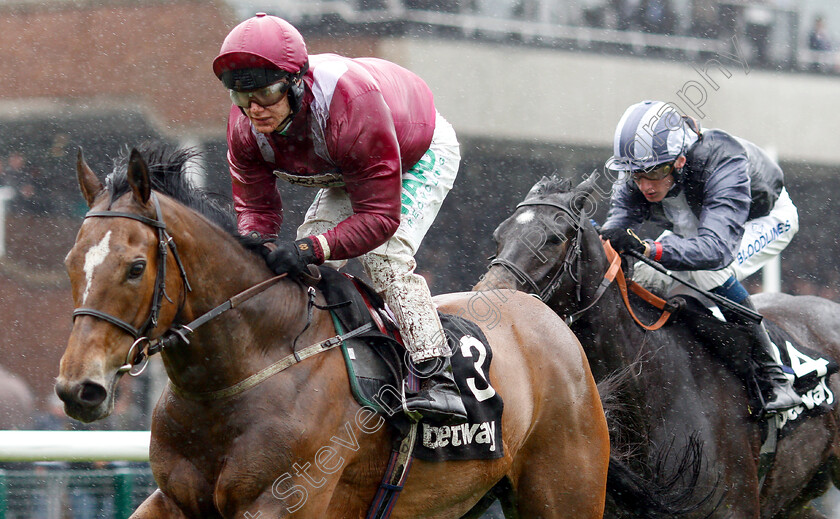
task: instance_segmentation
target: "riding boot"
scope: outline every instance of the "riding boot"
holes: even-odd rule
[[[433,372],[422,380],[420,392],[415,396],[406,399],[406,408],[410,413],[415,412],[432,422],[450,425],[465,422],[467,415],[459,390],[455,381],[449,357],[444,356],[430,359],[416,364],[415,368],[421,377],[428,373]]]
[[[770,414],[779,412],[802,404],[802,399],[794,390],[790,381],[774,358],[770,337],[763,323],[752,324],[752,333],[756,340],[755,346],[752,350],[752,359],[756,367],[756,376],[762,395],[764,406],[764,414]],[[749,297],[740,303],[745,307],[756,310]]]

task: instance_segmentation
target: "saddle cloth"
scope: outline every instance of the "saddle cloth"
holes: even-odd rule
[[[367,285],[357,278],[322,266],[321,280],[315,287],[324,295],[338,333],[346,333],[372,321],[376,323],[375,329],[344,341],[341,347],[347,368],[352,394],[359,404],[382,415],[389,424],[406,435],[411,422],[402,409],[403,394],[410,396],[418,391],[420,380],[407,373],[404,360],[408,358],[396,325],[382,299]],[[454,315],[439,314],[452,352],[451,362],[454,375],[468,415],[467,422],[459,425],[441,426],[420,422],[413,456],[426,461],[496,459],[504,456],[501,424],[503,400],[490,384],[488,374],[492,359],[492,351],[481,329],[472,322]]]
[[[836,360],[795,341],[791,336],[775,323],[765,317],[763,321],[776,350],[774,355],[785,373],[793,375],[793,389],[803,398],[803,404],[782,413],[776,422],[782,437],[809,417],[820,415],[832,410],[836,404],[836,397],[828,384],[829,377],[840,369]],[[702,303],[691,297],[680,295],[686,302],[686,308],[681,312],[677,321],[694,330],[696,336],[702,340],[731,341],[733,347],[748,348],[753,338],[748,328],[742,325],[718,320]]]
[[[765,318],[764,322],[772,341],[778,349],[780,362],[785,372],[794,375],[793,388],[802,398],[803,404],[780,414],[777,426],[781,431],[782,437],[794,427],[804,422],[806,418],[823,414],[833,409],[836,404],[836,397],[828,384],[829,375],[837,373],[840,367],[834,359],[796,342],[792,337],[774,322]]]

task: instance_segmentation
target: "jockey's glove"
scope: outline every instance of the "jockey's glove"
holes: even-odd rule
[[[630,251],[636,252],[642,254],[647,257],[650,257],[651,246],[651,242],[647,240],[643,240],[638,237],[632,229],[613,228],[602,230],[601,235],[602,238],[609,241],[612,246],[619,254]]]
[[[265,257],[266,263],[270,269],[278,275],[286,273],[291,277],[295,277],[306,269],[307,265],[312,264],[319,264],[323,263],[323,256],[318,254],[319,249],[316,249],[313,237],[308,237],[292,242],[286,240],[278,239],[273,243],[274,247]]]

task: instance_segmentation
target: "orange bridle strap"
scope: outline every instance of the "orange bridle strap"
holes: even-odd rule
[[[650,292],[634,281],[626,281],[623,271],[620,268],[621,257],[612,247],[608,240],[603,243],[603,244],[610,266],[605,276],[605,280],[609,276],[615,276],[621,293],[626,306],[630,314],[636,323],[646,330],[653,331],[657,330],[663,326],[668,320],[672,313],[666,301]],[[634,312],[630,304],[628,293],[628,286],[635,294],[651,305],[663,311],[658,320],[653,325],[647,325],[641,322]]]

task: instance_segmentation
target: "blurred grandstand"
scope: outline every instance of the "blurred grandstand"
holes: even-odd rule
[[[521,43],[536,46],[641,55],[656,54],[662,57],[696,59],[704,53],[727,51],[732,35],[743,35],[750,49],[750,61],[757,66],[777,69],[810,71],[816,68],[835,73],[833,49],[815,49],[808,45],[815,18],[823,18],[829,33],[840,28],[840,6],[829,0],[809,0],[797,2],[786,0],[749,1],[745,0],[583,0],[574,2],[551,0],[334,0],[302,1],[231,0],[239,17],[244,18],[256,11],[280,13],[295,24],[321,26],[331,33],[346,27],[379,27],[383,33],[394,35],[440,34],[452,37]]]

